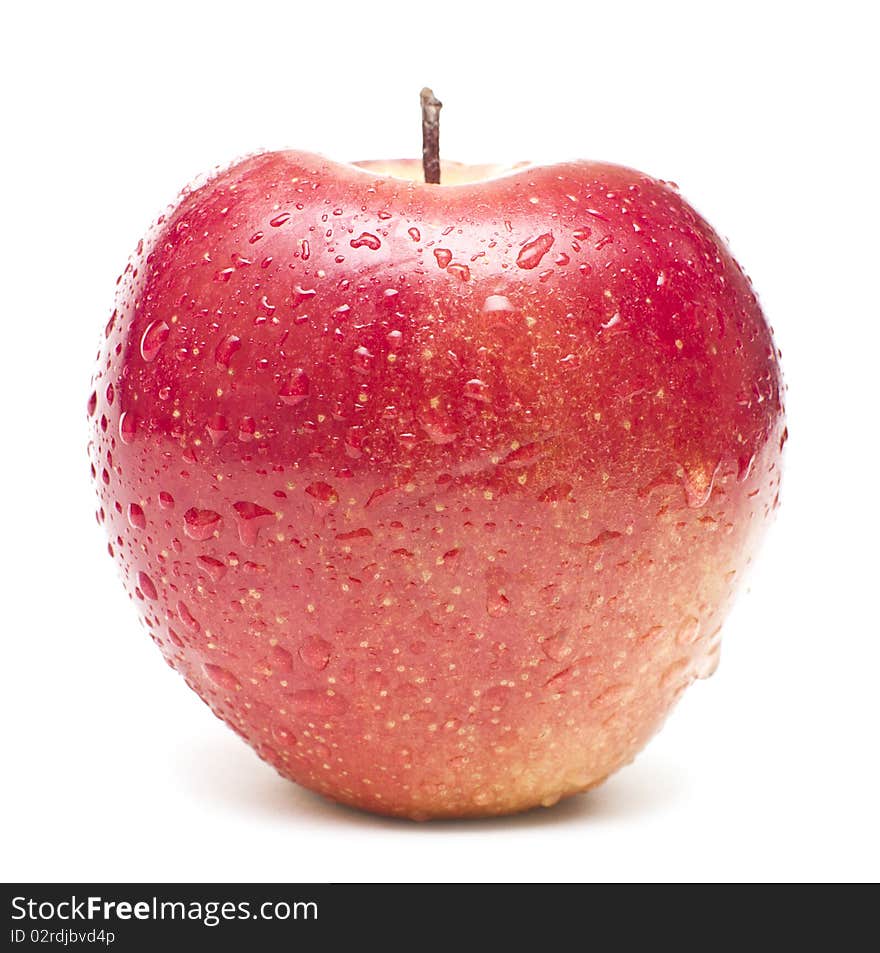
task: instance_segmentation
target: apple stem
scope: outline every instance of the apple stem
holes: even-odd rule
[[[435,96],[430,88],[426,87],[421,90],[420,96],[422,119],[422,131],[423,143],[422,152],[424,179],[426,184],[440,184],[439,134],[439,116],[442,104]]]

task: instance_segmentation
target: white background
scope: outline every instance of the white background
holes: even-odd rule
[[[870,4],[558,3],[229,3],[14,4],[5,11],[0,64],[4,101],[0,347],[2,399],[2,578],[3,878],[11,881],[598,880],[877,879],[878,861],[878,436],[880,202],[878,196],[876,25]],[[148,221],[196,174],[260,146],[312,149],[341,160],[418,154],[418,88],[429,82],[444,101],[442,144],[445,157],[467,160],[602,158],[673,179],[724,235],[756,284],[783,351],[791,434],[781,513],[727,628],[719,674],[691,689],[665,728],[635,763],[593,794],[514,819],[415,825],[375,818],[332,806],[280,779],[210,714],[167,667],[136,621],[96,527],[86,454],[85,402],[96,343],[112,305],[115,278]]]

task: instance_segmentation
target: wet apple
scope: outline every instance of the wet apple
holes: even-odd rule
[[[333,799],[380,813],[420,818],[510,813],[590,788],[635,757],[689,683],[717,666],[721,623],[777,501],[784,425],[778,352],[751,285],[718,235],[668,184],[627,168],[585,161],[538,167],[444,166],[441,186],[421,182],[421,164],[409,161],[347,165],[291,150],[246,158],[187,191],[153,226],[123,273],[92,383],[90,455],[110,550],[145,626],[167,659],[209,706],[283,775]]]

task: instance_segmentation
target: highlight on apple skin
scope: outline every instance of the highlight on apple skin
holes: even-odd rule
[[[335,800],[379,813],[417,818],[491,815],[519,811],[589,789],[633,759],[692,680],[710,675],[718,663],[721,624],[777,502],[785,423],[778,353],[751,285],[718,235],[668,184],[627,168],[585,161],[510,170],[445,164],[443,186],[424,185],[415,161],[346,165],[290,150],[251,156],[190,189],[154,224],[126,267],[102,342],[89,401],[90,457],[109,549],[144,625],[170,664],[218,715],[284,776]]]

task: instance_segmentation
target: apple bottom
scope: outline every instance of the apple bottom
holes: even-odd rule
[[[340,480],[331,490],[307,473],[289,481],[275,512],[235,509],[242,487],[230,476],[215,507],[222,516],[207,538],[176,537],[172,551],[120,547],[123,575],[155,642],[212,709],[287,778],[338,801],[379,813],[417,818],[492,815],[519,811],[586,790],[635,757],[692,679],[710,674],[718,660],[720,624],[757,536],[771,511],[774,481],[760,475],[740,484],[732,468],[721,468],[708,502],[692,509],[681,484],[672,479],[639,487],[578,481],[554,493],[494,497],[476,480],[381,491],[367,478]],[[210,477],[193,472],[188,490],[196,500],[209,498]],[[172,510],[159,511],[169,527],[179,527],[186,502],[179,497]],[[141,490],[147,511],[155,513],[160,481]],[[133,535],[114,513],[120,534]]]

